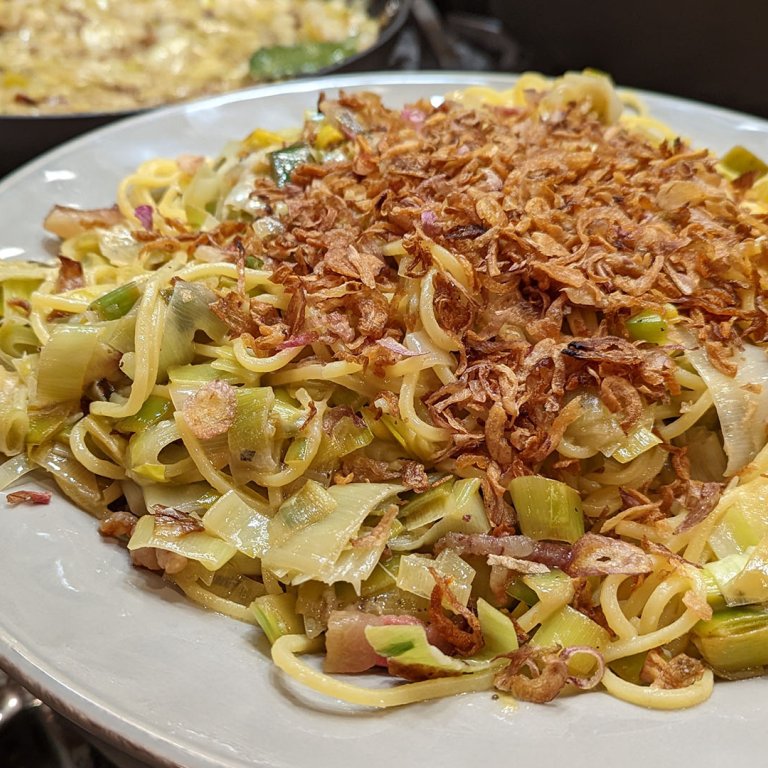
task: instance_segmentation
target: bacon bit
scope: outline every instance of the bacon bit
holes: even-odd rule
[[[84,287],[85,284],[82,264],[79,262],[60,255],[59,257],[59,268],[56,281],[53,290],[54,293],[60,293]]]
[[[650,558],[638,547],[623,541],[588,532],[573,545],[570,563],[566,571],[572,576],[600,576],[612,574],[624,574],[631,575],[647,573],[653,571],[653,564]]]
[[[153,571],[162,571],[162,567],[159,565],[157,555],[160,550],[152,547],[142,547],[130,551],[131,560],[134,566],[144,568]]]
[[[417,619],[406,615],[376,615],[355,610],[344,610],[342,611],[331,611],[327,619],[326,652],[323,663],[325,672],[333,674],[338,673],[353,674],[363,672],[377,665],[386,666],[388,661],[376,653],[365,637],[365,628],[369,626],[412,625],[422,624]]]
[[[131,536],[136,525],[137,519],[134,515],[129,512],[123,511],[118,511],[110,513],[100,521],[99,528],[99,533],[106,537],[127,537]]]
[[[515,558],[526,558],[533,554],[536,548],[536,542],[526,536],[504,536],[498,537],[487,534],[464,534],[452,532],[444,536],[435,543],[433,551],[436,555],[446,549],[450,549],[461,555],[496,556]]]
[[[180,554],[161,549],[156,549],[156,557],[159,567],[163,570],[165,574],[170,575],[178,574],[185,569],[188,563],[188,559]]]
[[[193,434],[199,439],[204,440],[211,439],[228,431],[234,421],[236,406],[235,390],[232,386],[222,380],[215,380],[206,383],[191,396],[187,399],[182,408],[182,413]]]
[[[511,662],[494,677],[494,686],[500,690],[510,692],[516,699],[538,703],[546,703],[553,700],[567,684],[572,684],[582,689],[594,688],[601,681],[605,668],[605,664],[602,655],[593,648],[586,646],[575,646],[563,649],[559,647],[545,647],[541,648],[525,645],[519,649],[507,655]],[[568,669],[568,661],[576,655],[590,655],[596,660],[595,672],[588,678],[571,675]]]
[[[154,571],[163,571],[169,575],[177,574],[183,570],[189,562],[186,557],[162,549],[151,547],[143,547],[131,551],[130,554],[133,565],[139,567]]]
[[[69,207],[56,205],[48,214],[43,225],[46,230],[65,240],[95,228],[108,228],[123,221],[123,216],[116,205],[111,208],[85,210]]]
[[[458,601],[450,588],[450,580],[431,568],[430,572],[435,580],[435,584],[430,597],[429,615],[430,619],[430,627],[438,636],[442,642],[448,644],[456,654],[463,656],[471,656],[478,652],[484,645],[484,640],[478,618]],[[462,620],[467,629],[460,626],[445,614],[443,607],[445,604],[455,615],[458,621]]]
[[[6,500],[9,505],[27,504],[40,505],[46,505],[50,503],[52,495],[49,491],[18,490],[7,494]]]
[[[688,687],[701,679],[705,670],[703,663],[682,653],[669,659],[660,651],[652,650],[647,654],[646,659],[640,674],[640,678],[644,683],[649,683],[652,688],[661,689],[679,689]]]
[[[157,505],[148,511],[153,516],[156,529],[167,535],[180,536],[204,530],[204,526],[200,520],[190,514],[173,507],[165,507]]]
[[[350,541],[350,545],[354,548],[376,548],[384,544],[388,541],[393,523],[397,517],[399,510],[398,506],[393,504],[387,507],[381,519],[373,529],[362,536],[355,538]]]

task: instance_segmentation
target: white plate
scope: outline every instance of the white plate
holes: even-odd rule
[[[694,710],[669,713],[646,711],[597,693],[561,699],[547,706],[522,704],[513,709],[481,693],[386,712],[354,710],[306,693],[284,679],[272,665],[257,630],[195,607],[151,574],[131,568],[125,551],[100,539],[93,519],[59,498],[48,506],[7,508],[0,504],[0,664],[74,721],[109,742],[153,764],[201,768],[255,765],[285,768],[320,766],[382,768],[404,765],[455,767],[472,765],[529,764],[580,767],[666,765],[682,760],[699,768],[741,758],[763,762],[768,705],[768,680],[718,684],[711,700]],[[214,153],[229,139],[241,137],[255,127],[275,128],[296,124],[322,90],[369,88],[381,93],[392,106],[480,81],[503,88],[513,83],[508,75],[392,74],[342,76],[256,89],[155,112],[107,127],[58,149],[0,183],[0,256],[38,257],[50,248],[40,224],[53,203],[98,207],[112,204],[118,180],[142,161],[161,154]],[[646,96],[655,113],[683,134],[721,151],[739,142],[768,158],[768,122],[669,97]]]

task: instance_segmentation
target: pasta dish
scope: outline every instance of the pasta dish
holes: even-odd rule
[[[55,207],[44,226],[60,239],[58,263],[1,262],[0,483],[9,504],[49,503],[50,493],[24,488],[30,472],[46,470],[66,496],[98,519],[101,534],[125,541],[134,565],[159,572],[199,605],[261,627],[281,670],[318,691],[355,704],[387,707],[472,691],[504,691],[521,700],[546,703],[565,690],[602,688],[622,700],[663,710],[692,706],[710,697],[716,679],[760,675],[768,661],[768,354],[768,166],[741,146],[718,158],[678,137],[603,75],[587,71],[552,80],[526,73],[509,92],[478,87],[393,109],[371,92],[323,94],[298,126],[278,133],[257,128],[213,158],[189,155],[146,161],[120,183],[115,207],[92,210]],[[366,673],[370,686],[345,677]],[[321,654],[322,670],[304,657]]]
[[[330,66],[371,46],[377,38],[380,23],[368,15],[363,0],[157,0],[134,0],[128,3],[111,0],[0,0],[0,114],[28,115],[125,111],[243,88],[255,83],[306,73]]]

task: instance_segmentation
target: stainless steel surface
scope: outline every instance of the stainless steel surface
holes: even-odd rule
[[[42,702],[13,681],[10,680],[4,672],[0,671],[0,732],[18,714],[28,709],[42,706]]]

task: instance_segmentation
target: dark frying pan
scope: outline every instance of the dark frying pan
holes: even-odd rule
[[[131,111],[101,113],[81,113],[65,115],[17,116],[0,115],[0,177],[48,149],[78,135],[135,113]],[[382,29],[377,40],[372,46],[337,64],[314,73],[312,77],[337,72],[371,71],[385,69],[399,32],[404,25],[409,13],[412,0],[369,0],[371,15],[384,19]]]

